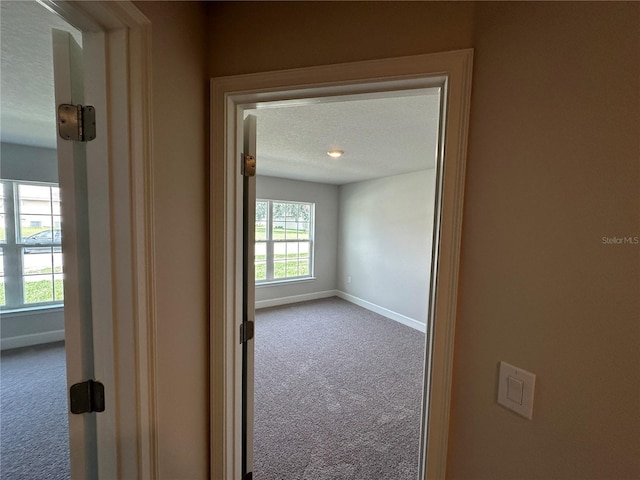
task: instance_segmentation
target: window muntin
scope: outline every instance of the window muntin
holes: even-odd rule
[[[2,221],[1,249],[2,267],[0,274],[0,306],[4,309],[29,308],[34,306],[53,305],[59,306],[63,300],[62,239],[60,209],[60,194],[58,186],[54,184],[3,180],[0,184],[2,188],[2,204],[0,212]]]
[[[256,204],[255,243],[255,277],[256,283],[265,283],[285,280],[310,278],[313,274],[313,247],[314,203],[257,199]]]

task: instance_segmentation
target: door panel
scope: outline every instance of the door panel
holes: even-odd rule
[[[255,321],[255,270],[254,265],[255,243],[255,207],[256,195],[255,176],[244,175],[243,180],[243,323]],[[242,465],[242,475],[253,471],[253,441],[254,397],[254,340],[250,339],[243,344],[243,373],[242,398],[243,402],[242,421],[243,438]],[[246,155],[256,156],[256,132],[257,126],[256,117],[249,114],[244,121],[243,152]]]
[[[59,184],[61,197],[63,265],[64,272],[65,322],[65,338],[67,373],[67,390],[74,384],[93,378],[93,353],[91,303],[91,285],[89,255],[89,221],[87,195],[87,175],[85,143],[64,140],[58,136],[57,143]],[[83,104],[82,49],[68,32],[54,29],[52,33],[53,43],[55,98],[56,107],[61,104]],[[72,479],[97,478],[96,425],[95,412],[76,415],[69,413],[69,426]]]

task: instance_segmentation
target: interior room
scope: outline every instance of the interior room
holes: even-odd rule
[[[436,88],[355,97],[327,98],[321,103],[262,106],[244,112],[257,118],[257,142],[255,282],[256,314],[254,475],[267,479],[341,475],[366,477],[372,475],[412,479],[417,476],[426,324],[429,294],[435,194],[436,159],[441,91]],[[307,207],[309,214],[297,214]]]
[[[63,271],[61,209],[56,142],[52,32],[53,28],[68,32],[81,44],[81,33],[62,19],[36,2],[3,2],[1,6],[1,51],[0,152],[1,202],[0,206],[2,257],[0,264],[0,363],[1,375],[0,388],[2,476],[15,479],[43,477],[61,479],[69,478],[69,437],[66,375]]]

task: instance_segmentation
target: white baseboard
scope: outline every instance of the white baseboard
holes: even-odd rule
[[[336,296],[350,302],[381,315],[422,332],[426,332],[426,325],[416,320],[367,301],[352,295],[338,290],[336,292]]]
[[[55,331],[51,331],[5,338],[0,339],[0,350],[6,350],[14,348],[24,347],[48,343],[59,341],[63,341],[65,338],[64,330],[57,330]]]
[[[298,295],[278,298],[274,299],[257,301],[255,303],[255,308],[258,309],[282,305],[295,303],[312,300],[337,296],[337,290],[327,290],[329,291],[324,291]]]

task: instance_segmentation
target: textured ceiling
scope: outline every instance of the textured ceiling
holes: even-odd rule
[[[81,44],[81,34],[63,20],[34,1],[11,1],[1,0],[0,5],[0,140],[4,142],[55,148],[56,142],[51,29],[55,28],[71,32],[77,42]]]
[[[439,113],[439,89],[421,90],[419,94],[405,92],[381,98],[367,98],[343,101],[335,98],[325,103],[257,109],[246,111],[257,116],[257,144],[258,174],[339,185],[427,169],[435,166],[436,145]],[[333,159],[327,155],[327,150],[338,149],[345,152],[341,158]]]

